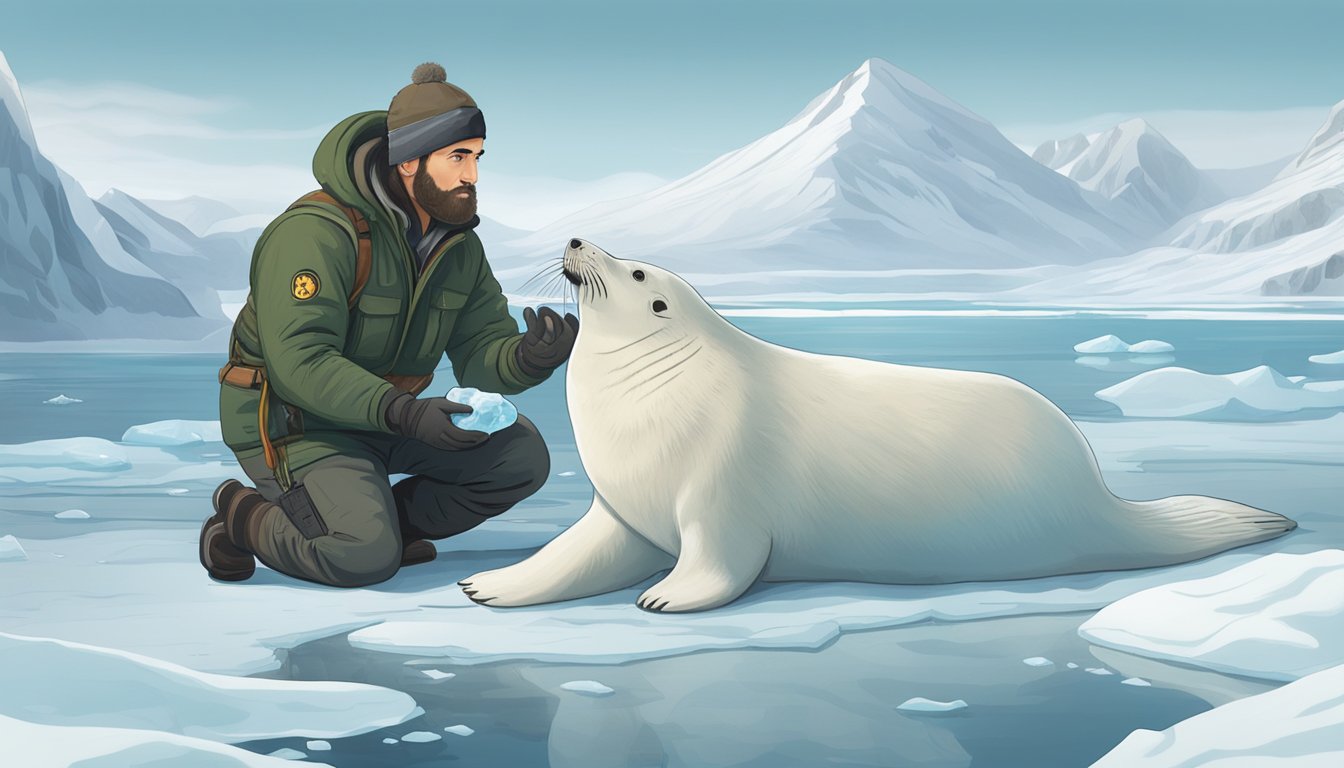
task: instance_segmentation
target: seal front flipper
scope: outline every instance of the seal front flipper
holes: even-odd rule
[[[637,602],[639,607],[656,612],[681,612],[711,609],[726,604],[743,594],[757,579],[763,571],[771,550],[771,538],[766,530],[742,524],[740,516],[735,520],[727,510],[699,507],[690,521],[679,511],[678,517],[681,536],[681,549],[676,565],[668,576],[644,592]]]
[[[581,598],[629,587],[672,565],[673,558],[636,533],[615,517],[600,496],[595,494],[591,508],[583,517],[529,558],[511,566],[476,574],[458,582],[473,601],[495,607],[513,607]]]

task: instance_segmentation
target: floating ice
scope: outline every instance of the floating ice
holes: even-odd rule
[[[1047,658],[1041,657],[1031,657],[1023,660],[1024,664],[1035,667],[1052,666],[1053,662]]]
[[[1136,730],[1097,762],[1091,768],[1193,768],[1235,768],[1266,765],[1320,768],[1344,765],[1344,664],[1313,674],[1279,688],[1220,706],[1181,722],[1164,731]]]
[[[1344,364],[1344,349],[1336,352],[1320,354],[1309,356],[1308,360],[1313,363],[1335,365]]]
[[[63,405],[83,403],[84,401],[80,399],[67,397],[63,393],[57,396],[44,401],[44,404]]]
[[[1072,662],[1068,662],[1066,666],[1070,669],[1076,669],[1080,666],[1077,664]]]
[[[122,435],[121,442],[131,445],[156,446],[180,446],[222,441],[220,421],[197,421],[172,419],[132,426]]]
[[[0,562],[5,562],[24,561],[28,559],[25,551],[16,537],[12,535],[0,536]]]
[[[426,670],[421,670],[422,674],[434,680],[450,679],[455,677],[456,673],[451,673],[443,672],[437,669],[424,669]]]
[[[331,750],[331,744],[325,740],[310,740],[306,742],[306,748],[312,751],[327,751]]]
[[[560,686],[565,690],[593,696],[606,696],[614,693],[613,689],[596,681],[590,680],[569,681]]]
[[[1174,346],[1164,341],[1150,339],[1141,341],[1131,345],[1115,335],[1106,335],[1076,344],[1073,351],[1083,354],[1115,354],[1120,353],[1143,354],[1156,354],[1174,352]]]
[[[76,726],[63,727],[31,723],[0,715],[0,742],[3,746],[4,765],[28,768],[64,768],[69,765],[84,768],[122,768],[152,764],[156,766],[209,766],[213,768],[289,768],[293,764],[283,759],[258,754],[230,745],[178,734],[132,728],[115,728]],[[314,766],[328,765],[323,763],[308,763]]]
[[[426,743],[441,740],[442,737],[436,733],[425,731],[415,731],[402,736],[400,741],[414,743]]]
[[[1121,681],[1122,684],[1140,687],[1150,687],[1151,683],[1148,681],[1141,678],[1131,677]]]
[[[1211,416],[1235,404],[1259,412],[1290,412],[1311,408],[1344,408],[1344,381],[1303,382],[1290,380],[1269,366],[1260,366],[1246,371],[1223,375],[1207,374],[1179,367],[1169,367],[1147,372],[1097,392],[1096,396],[1119,407],[1125,416],[1166,417]]]
[[[463,724],[452,725],[442,729],[446,732],[461,736],[469,736],[475,733],[475,730]]]
[[[400,740],[393,738],[384,738],[382,741],[383,744],[398,744]]]
[[[1102,609],[1080,627],[1079,634],[1092,643],[1154,658],[1170,660],[1232,674],[1275,680],[1289,680],[1344,663],[1344,551],[1334,548],[1304,555],[1275,553],[1206,578],[1163,585],[1131,595]]]
[[[1096,668],[1086,668],[1086,672],[1096,675],[1103,676],[1113,675],[1114,673],[1110,670],[1103,667],[1098,667]]]
[[[422,712],[408,694],[369,685],[341,682],[304,682],[234,677],[197,672],[174,664],[126,652],[58,640],[0,633],[0,658],[4,658],[4,684],[0,686],[0,714],[44,725],[151,729],[230,743],[291,736],[336,737],[355,735],[404,722]]]
[[[174,496],[186,495],[186,494],[190,493],[190,490],[186,488],[171,488],[166,491],[167,495]]]
[[[286,760],[304,760],[307,756],[304,752],[290,748],[282,748],[269,753],[269,756],[275,757]]]
[[[897,710],[923,712],[950,712],[968,707],[966,701],[958,699],[948,702],[942,702],[920,697],[914,697],[897,706]]]
[[[572,471],[565,471],[557,474],[558,477],[572,477],[576,475],[576,472]]]
[[[131,468],[124,449],[111,441],[92,437],[75,437],[6,445],[0,443],[0,475],[9,467],[30,468],[58,467],[65,469],[77,469],[101,471],[116,471]]]
[[[471,406],[474,412],[468,414],[453,414],[452,422],[463,429],[483,431],[492,434],[513,424],[517,417],[517,408],[500,394],[484,392],[476,388],[468,387],[453,387],[446,395],[447,399]]]
[[[69,509],[55,514],[53,518],[60,519],[89,519],[90,515],[86,511],[79,509]]]

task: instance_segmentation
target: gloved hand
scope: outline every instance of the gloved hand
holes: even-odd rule
[[[452,423],[451,416],[458,413],[469,414],[473,409],[467,405],[451,401],[443,397],[435,397],[419,399],[410,394],[394,389],[384,397],[384,415],[389,428],[397,434],[419,440],[433,447],[444,450],[462,450],[474,447],[488,439],[489,434],[481,431],[464,430]]]
[[[516,360],[525,374],[538,378],[544,376],[566,361],[573,348],[579,328],[579,320],[574,314],[566,314],[563,319],[551,307],[543,306],[539,313],[528,307],[524,309],[523,315],[527,329],[521,342],[517,347]]]

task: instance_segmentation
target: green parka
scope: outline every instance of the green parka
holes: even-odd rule
[[[282,213],[264,230],[252,254],[249,296],[232,329],[231,360],[265,369],[271,390],[268,432],[277,445],[286,445],[291,469],[346,450],[356,432],[390,434],[379,406],[392,386],[383,375],[415,376],[431,373],[446,351],[459,384],[512,395],[542,382],[518,369],[514,354],[522,336],[488,264],[479,238],[470,229],[450,237],[433,253],[420,276],[405,237],[405,217],[378,187],[386,173],[385,155],[386,111],[356,114],[335,126],[320,144],[313,160],[313,174],[326,192],[361,212],[370,225],[372,249],[370,276],[353,309],[347,307],[356,272],[355,232],[348,218],[336,206],[306,205]],[[240,456],[262,451],[258,427],[259,390],[221,383],[221,422],[224,441]]]

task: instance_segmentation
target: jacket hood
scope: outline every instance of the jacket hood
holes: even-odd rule
[[[388,215],[383,206],[369,196],[367,181],[355,175],[365,173],[365,164],[361,162],[359,170],[355,168],[355,155],[360,148],[369,142],[386,136],[387,111],[370,111],[356,114],[344,119],[329,131],[320,143],[313,158],[313,173],[322,188],[339,200],[358,209],[369,219],[384,218]]]

